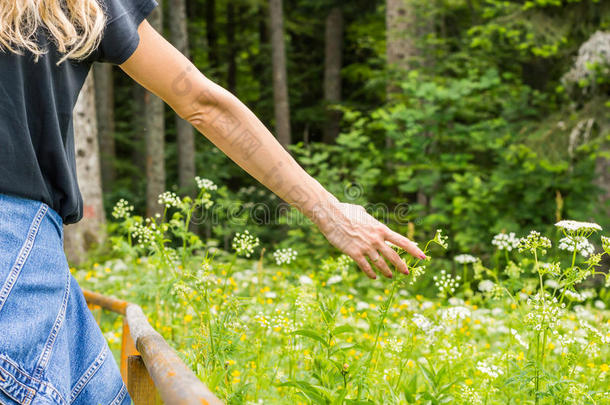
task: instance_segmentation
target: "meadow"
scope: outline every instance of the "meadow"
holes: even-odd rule
[[[426,243],[419,243],[429,258],[422,262],[395,248],[408,265],[411,274],[369,281],[348,256],[336,254],[315,262],[293,248],[262,246],[257,236],[244,229],[233,236],[231,252],[220,249],[214,240],[204,240],[187,229],[196,209],[212,207],[217,186],[210,181],[198,178],[199,195],[193,199],[166,192],[158,198],[165,207],[164,215],[153,218],[137,217],[128,201],[120,200],[114,208],[111,235],[112,254],[92,265],[71,269],[81,286],[141,304],[150,321],[217,396],[228,404],[610,404],[610,313],[608,309],[610,278],[601,265],[610,253],[610,241],[598,224],[566,220],[555,223],[555,234],[546,236],[534,230],[526,234],[500,233],[488,242],[495,253],[484,261],[465,251],[451,259],[455,265],[446,267],[445,250],[451,242],[441,229]],[[102,328],[113,350],[120,346],[121,321],[112,315],[98,313]]]

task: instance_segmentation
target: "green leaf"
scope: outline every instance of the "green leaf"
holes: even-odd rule
[[[355,330],[351,325],[346,324],[337,327],[332,331],[332,335],[335,336],[339,335],[343,333],[352,332]]]
[[[306,329],[301,329],[303,330],[298,330],[291,333],[294,335],[304,336],[318,341],[324,345],[325,347],[329,346],[328,342],[318,333],[312,330]]]
[[[350,349],[358,345],[357,343],[351,342],[343,342],[334,346],[332,352],[331,350],[331,355],[333,355],[338,352],[344,351],[348,349]]]
[[[297,389],[311,401],[317,404],[326,404],[327,402],[325,398],[319,390],[315,387],[309,383],[305,381],[288,381],[277,386],[284,387],[291,387]]]

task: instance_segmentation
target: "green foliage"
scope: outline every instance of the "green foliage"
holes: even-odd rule
[[[562,217],[593,219],[608,226],[607,206],[600,204],[596,170],[600,159],[608,159],[608,79],[606,66],[590,66],[595,83],[577,83],[581,90],[596,88],[595,96],[575,98],[573,90],[561,80],[572,66],[580,45],[596,31],[610,28],[609,2],[591,0],[479,1],[454,0],[409,2],[417,16],[415,42],[407,71],[387,70],[385,2],[380,0],[349,2],[288,0],[285,5],[286,35],[294,146],[293,154],[316,178],[343,201],[362,204],[391,227],[419,241],[442,227],[452,235],[454,252],[468,250],[489,256],[489,242],[494,234],[505,229],[522,235],[530,226],[542,228]],[[201,213],[201,217],[216,215],[218,222],[201,224],[200,232],[228,249],[230,235],[246,225],[264,241],[280,247],[295,247],[313,257],[322,259],[332,248],[308,220],[286,207],[200,136],[197,141],[197,171],[226,186],[218,191],[218,211]],[[264,29],[266,2],[240,0],[233,5],[239,10],[235,44],[227,42],[228,1],[216,0],[216,33],[221,51],[217,65],[210,60],[205,2],[190,2],[190,28],[193,60],[204,73],[226,86],[232,61],[237,65],[236,94],[272,128],[273,113],[269,43]],[[324,56],[324,20],[330,8],[341,5],[346,23],[343,47],[343,100],[338,107],[343,113],[342,132],[333,144],[319,143],[325,119],[322,84]],[[118,179],[112,191],[105,194],[107,208],[120,197],[130,198],[141,214],[145,205],[140,161],[130,160],[144,145],[128,119],[138,113],[130,100],[134,94],[120,77],[119,102],[117,136],[119,150]],[[172,113],[168,111],[168,188],[176,192],[177,164]],[[570,140],[576,127],[590,118],[594,123],[588,133]]]
[[[495,266],[467,254],[453,258],[463,266],[463,278],[440,270],[436,258],[420,261],[393,247],[413,273],[372,281],[355,271],[355,264],[346,256],[326,257],[319,261],[300,255],[274,256],[275,263],[259,249],[259,240],[246,230],[235,235],[232,244],[234,254],[219,249],[188,231],[189,216],[202,204],[212,207],[214,184],[200,181],[201,190],[196,200],[164,192],[162,200],[166,208],[163,217],[146,219],[132,214],[133,208],[124,200],[114,207],[111,242],[115,256],[89,269],[71,269],[82,285],[141,304],[152,323],[182,356],[185,361],[222,401],[228,404],[268,403],[353,404],[454,403],[459,404],[534,403],[605,403],[609,399],[606,387],[610,372],[608,342],[610,338],[610,313],[601,299],[608,298],[609,275],[600,271],[600,261],[610,253],[610,240],[602,235],[598,224],[566,221],[556,224],[557,236],[552,241],[534,230],[522,239],[501,235],[494,237]],[[447,238],[439,231],[422,249],[430,259],[447,247]],[[118,348],[120,321],[104,318],[103,328],[112,348]],[[594,276],[606,280],[599,294],[581,285]],[[423,284],[433,280],[438,299],[421,294]],[[603,252],[591,254],[592,242],[602,241]],[[253,254],[256,260],[243,260]]]

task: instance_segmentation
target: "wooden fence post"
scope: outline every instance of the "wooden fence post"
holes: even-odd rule
[[[120,369],[123,380],[127,386],[128,380],[128,357],[134,355],[139,355],[139,352],[138,352],[131,336],[129,325],[127,321],[126,317],[123,317],[122,334],[121,354],[120,361]]]
[[[153,382],[140,355],[130,355],[127,360],[128,368],[128,381],[127,386],[134,405],[155,405],[161,402]]]

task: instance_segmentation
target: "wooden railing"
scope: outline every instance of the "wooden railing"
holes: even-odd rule
[[[222,404],[183,362],[158,332],[152,328],[142,310],[138,305],[90,291],[84,289],[84,294],[90,309],[93,310],[97,307],[123,315],[123,323],[120,367],[122,378],[135,405],[153,405],[162,402],[169,405],[208,405],[218,405]]]

